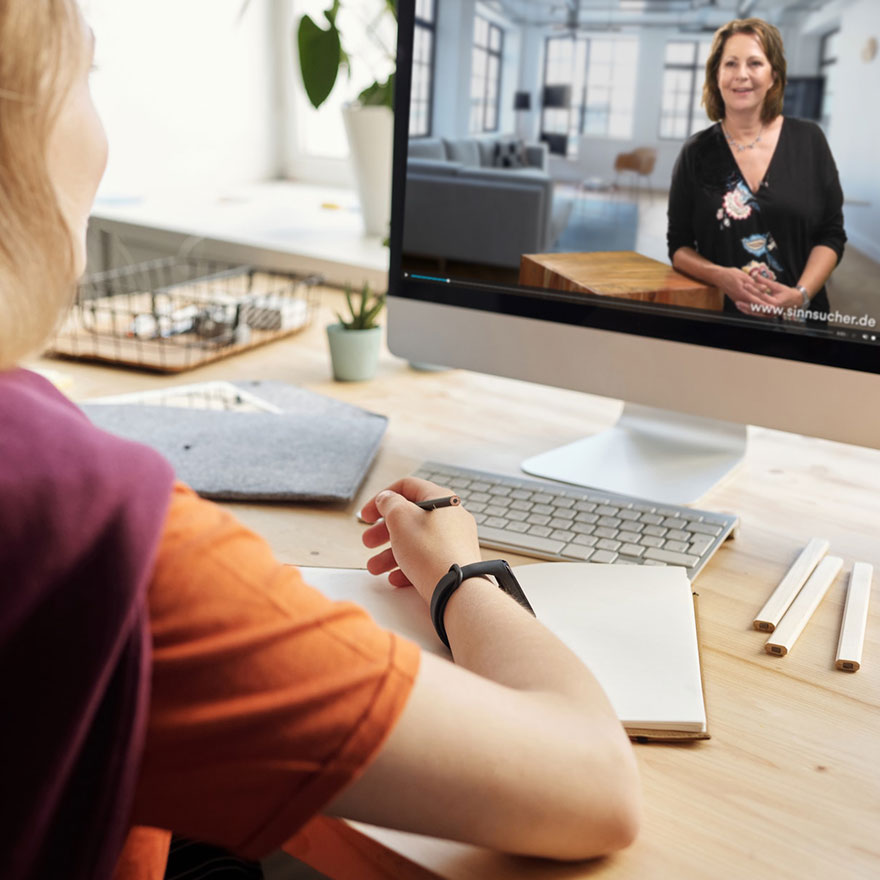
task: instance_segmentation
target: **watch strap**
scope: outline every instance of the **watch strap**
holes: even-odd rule
[[[449,643],[445,628],[444,619],[446,605],[452,595],[465,579],[482,576],[493,576],[500,588],[514,599],[534,616],[534,612],[508,563],[501,559],[472,563],[462,567],[454,564],[438,583],[432,595],[430,606],[430,616],[436,632],[443,643],[449,648]]]

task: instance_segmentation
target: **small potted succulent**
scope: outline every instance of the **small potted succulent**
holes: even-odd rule
[[[349,313],[347,318],[337,313],[338,321],[326,326],[334,378],[340,381],[360,381],[372,378],[376,371],[381,340],[381,328],[376,322],[385,304],[385,294],[373,293],[368,283],[364,283],[359,293],[353,294],[350,286],[346,286],[345,295]]]

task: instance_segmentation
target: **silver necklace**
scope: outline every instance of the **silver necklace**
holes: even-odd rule
[[[742,145],[738,144],[728,133],[722,122],[721,127],[727,141],[731,146],[736,148],[738,152],[742,152],[747,149],[753,149],[760,140],[763,133],[763,124],[756,138],[751,143]]]

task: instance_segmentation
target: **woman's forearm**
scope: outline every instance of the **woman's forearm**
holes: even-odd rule
[[[721,287],[721,275],[723,268],[712,262],[690,247],[681,247],[674,253],[672,263],[675,269],[706,283],[716,287]]]
[[[805,287],[811,299],[824,285],[837,265],[838,257],[836,251],[825,245],[817,245],[812,248],[805,266],[795,286]]]

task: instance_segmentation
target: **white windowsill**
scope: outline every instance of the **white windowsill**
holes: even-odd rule
[[[292,271],[320,272],[330,284],[370,282],[374,287],[383,289],[387,284],[388,250],[378,236],[365,236],[356,195],[353,190],[285,181],[272,181],[211,192],[169,191],[122,198],[99,193],[92,215],[93,225],[112,234],[133,235],[181,247],[190,238],[204,239],[197,252],[206,256],[252,262]]]

